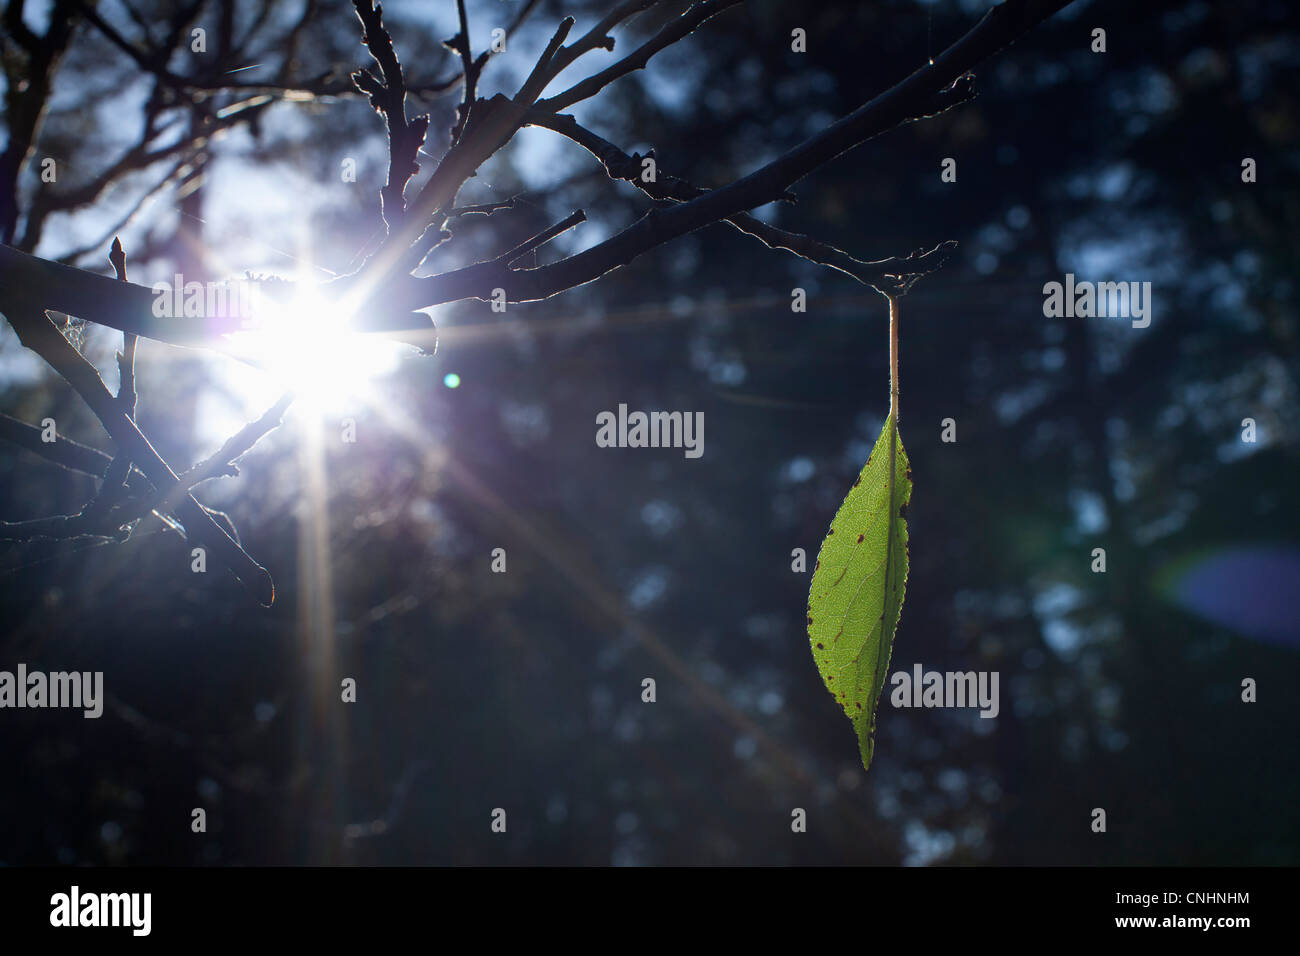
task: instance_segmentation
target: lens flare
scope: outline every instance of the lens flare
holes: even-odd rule
[[[279,388],[295,392],[296,402],[322,410],[336,410],[363,397],[370,383],[394,370],[407,347],[379,336],[353,332],[347,313],[314,293],[300,293],[287,303],[271,303],[262,309],[254,328],[230,336],[233,349],[272,378]]]

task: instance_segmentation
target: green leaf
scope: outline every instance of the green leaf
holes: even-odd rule
[[[906,511],[912,488],[910,468],[894,419],[891,415],[858,478],[841,505],[822,544],[809,589],[808,628],[813,656],[827,687],[849,717],[857,733],[864,769],[869,767],[873,754],[877,704],[884,685],[905,590],[908,566]]]

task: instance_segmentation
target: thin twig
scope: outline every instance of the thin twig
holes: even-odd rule
[[[458,17],[460,28],[457,35],[444,42],[444,45],[458,54],[462,64],[463,90],[462,102],[457,111],[457,120],[451,131],[451,140],[453,144],[458,140],[468,121],[476,96],[476,87],[480,67],[475,61],[471,52],[469,25],[465,0],[456,0]]]
[[[5,304],[5,313],[23,345],[39,355],[76,390],[108,432],[122,453],[129,454],[159,491],[166,493],[176,486],[179,478],[139,430],[105,386],[94,367],[73,347],[41,309],[18,301]],[[187,495],[178,502],[176,514],[185,527],[187,534],[209,548],[236,576],[254,591],[261,604],[269,606],[274,602],[274,587],[269,572],[250,557],[192,496]]]
[[[104,514],[126,491],[126,480],[132,468],[131,458],[120,447],[97,494],[85,507],[84,511],[92,517]],[[119,389],[116,398],[123,413],[129,420],[134,421],[137,401],[134,373],[135,357],[138,337],[130,332],[123,332],[123,350],[116,355],[119,372]],[[119,239],[115,236],[108,256],[119,282],[127,282],[125,254]]]
[[[455,207],[445,212],[445,218],[450,219],[473,215],[480,215],[489,216],[498,211],[516,208],[521,198],[518,194],[506,200],[479,204],[473,204]]]
[[[566,45],[555,54],[548,68],[548,81],[552,79],[585,53],[597,49],[604,49],[611,52],[615,49],[615,39],[609,34],[612,29],[624,21],[656,5],[662,0],[626,0],[608,14],[589,31],[573,43]]]
[[[744,0],[703,0],[694,4],[678,18],[667,25],[657,34],[628,56],[561,93],[539,102],[538,108],[555,112],[567,109],[575,103],[593,96],[610,83],[629,73],[644,68],[652,57],[662,50],[687,36],[709,19]]]
[[[267,434],[281,424],[285,413],[294,399],[293,392],[283,394],[280,399],[258,418],[248,423],[228,439],[216,452],[179,476],[175,485],[163,494],[156,494],[135,509],[140,515],[154,511],[170,513],[191,489],[201,483],[220,477],[233,477],[239,474],[237,460],[248,452]]]
[[[916,251],[907,257],[868,261],[860,260],[825,242],[770,225],[747,213],[739,213],[724,220],[740,231],[760,240],[770,248],[788,251],[800,257],[837,270],[887,295],[903,294],[921,276],[938,269],[957,243],[948,241],[927,252]],[[641,176],[641,157],[636,154],[630,155],[579,124],[573,116],[534,113],[530,115],[530,123],[559,132],[585,148],[600,161],[611,178],[632,183],[653,199],[683,203],[708,191],[659,169],[655,179],[648,181]]]
[[[517,261],[524,256],[587,220],[584,210],[576,210],[570,216],[517,246],[498,258],[496,262],[507,267]]]
[[[514,99],[517,104],[531,106],[544,89],[551,77],[549,70],[553,60],[557,55],[575,22],[574,17],[565,17],[560,24]]]

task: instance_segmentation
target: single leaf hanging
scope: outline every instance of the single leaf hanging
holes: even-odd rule
[[[912,488],[909,463],[898,432],[897,301],[891,297],[891,411],[874,448],[855,483],[841,505],[822,544],[812,577],[808,606],[808,629],[813,657],[827,687],[849,717],[857,734],[864,769],[869,768],[873,753],[877,705],[884,685],[904,596],[908,567],[906,511]]]

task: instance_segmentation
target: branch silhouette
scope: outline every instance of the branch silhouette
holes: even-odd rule
[[[455,0],[458,33],[443,42],[459,71],[437,83],[409,85],[379,3],[352,0],[373,66],[351,72],[351,84],[384,119],[388,143],[388,176],[379,196],[382,241],[356,271],[323,284],[316,292],[353,303],[353,330],[381,333],[432,352],[437,336],[424,309],[459,300],[500,298],[515,303],[545,299],[591,282],[660,246],[715,223],[725,223],[771,248],[802,257],[895,298],[942,265],[956,244],[946,240],[906,255],[864,260],[825,241],[765,223],[750,212],[769,203],[795,201],[794,188],[809,174],[889,130],[959,107],[975,95],[973,70],[1072,0],[1003,0],[939,56],[788,151],[724,185],[708,189],[660,170],[652,178],[641,175],[645,157],[625,151],[563,111],[593,98],[744,0],[698,0],[626,54],[553,95],[544,95],[560,74],[583,58],[616,49],[613,31],[659,4],[659,0],[624,0],[571,42],[575,19],[562,18],[514,95],[477,93],[492,50],[474,51],[466,4]],[[158,454],[135,422],[135,344],[141,337],[183,347],[229,352],[229,336],[246,325],[235,315],[157,318],[152,290],[127,281],[121,245],[114,243],[115,279],[31,255],[44,214],[94,201],[122,174],[202,150],[203,141],[159,144],[161,105],[148,115],[144,138],[103,175],[59,199],[41,198],[20,247],[0,244],[0,307],[24,345],[42,357],[86,401],[115,444],[112,457],[61,438],[54,443],[34,442],[32,426],[0,417],[0,436],[61,465],[105,478],[99,494],[81,513],[0,525],[0,536],[116,536],[144,513],[171,516],[187,535],[212,550],[264,604],[275,597],[270,575],[240,546],[234,526],[198,504],[192,489],[213,477],[238,473],[237,459],[279,423],[293,396],[287,395],[202,462],[179,474]],[[539,265],[536,251],[587,218],[581,210],[500,255],[429,275],[414,275],[420,265],[433,263],[454,237],[447,226],[460,216],[508,214],[518,201],[457,204],[462,187],[524,127],[546,128],[583,148],[599,162],[609,180],[632,183],[653,203],[639,218],[588,249]],[[345,94],[345,85],[325,77],[298,83],[283,69],[272,83],[245,83],[211,75],[181,76],[168,69],[168,58],[200,4],[176,14],[163,44],[132,42],[82,0],[60,0],[47,39],[65,44],[71,27],[81,17],[152,79],[156,96],[188,97],[196,105],[217,91],[245,91],[251,98],[209,119],[205,137],[257,115],[276,94],[297,98]],[[115,396],[46,314],[52,310],[122,331],[119,392]],[[407,95],[456,88],[463,91],[449,143],[426,180],[408,196],[429,128],[428,115],[406,116]],[[47,85],[54,66],[42,58],[42,39],[20,22],[6,25]],[[27,156],[39,122],[31,117],[19,128]],[[538,5],[528,0],[508,27],[510,35]],[[18,216],[6,210],[0,222],[11,240]],[[252,33],[230,49],[244,51]],[[302,20],[287,35],[295,44]]]

